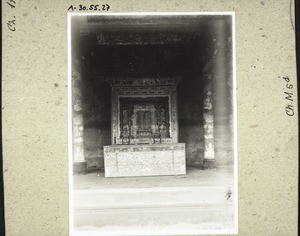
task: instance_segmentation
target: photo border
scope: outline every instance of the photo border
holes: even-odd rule
[[[200,234],[238,234],[238,165],[237,124],[237,96],[236,91],[237,87],[236,74],[236,44],[235,27],[235,12],[120,12],[116,13],[67,13],[67,44],[68,77],[67,75],[68,81],[67,85],[68,91],[68,144],[69,184],[69,235],[79,236],[88,235],[107,235],[113,232],[115,236],[118,233],[124,233],[124,231],[88,231],[74,232],[73,195],[73,144],[72,121],[73,114],[72,111],[72,69],[71,46],[71,20],[72,16],[81,15],[81,16],[96,15],[114,16],[147,15],[155,16],[164,15],[206,15],[231,15],[232,19],[232,64],[233,74],[232,81],[233,103],[233,110],[234,132],[233,136],[234,160],[234,224],[234,228],[231,230],[191,230],[182,232],[178,230],[174,231],[161,231],[161,235],[172,235],[187,234],[191,235]],[[141,235],[150,235],[154,234],[150,232],[146,233],[141,230],[136,232],[141,232]],[[130,234],[121,234],[124,235],[132,235]],[[155,231],[157,236],[158,231]]]

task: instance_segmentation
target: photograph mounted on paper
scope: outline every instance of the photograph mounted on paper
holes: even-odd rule
[[[104,14],[68,14],[69,110],[69,158],[70,196],[70,235],[157,235],[232,234],[237,233],[237,147],[235,53],[234,13],[219,13],[126,13]]]

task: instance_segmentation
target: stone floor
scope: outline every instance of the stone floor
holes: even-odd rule
[[[184,186],[196,186],[229,185],[233,185],[233,166],[220,166],[216,169],[208,170],[203,170],[195,168],[187,167],[187,175],[169,176],[139,177],[133,177],[105,178],[103,171],[96,172],[83,175],[73,175],[73,185],[74,189],[94,189],[117,188],[128,188],[135,187],[133,188],[146,187],[161,187]]]
[[[212,170],[202,170],[194,168],[187,168],[187,174],[176,176],[136,177],[114,178],[104,178],[104,172],[92,173],[84,175],[74,175],[73,191],[74,223],[74,235],[93,235],[94,232],[98,235],[154,235],[193,234],[204,233],[210,231],[217,233],[223,232],[232,233],[234,226],[234,177],[233,168],[229,166],[220,166],[216,169]]]

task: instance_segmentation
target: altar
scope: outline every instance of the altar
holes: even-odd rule
[[[185,161],[185,144],[181,143],[175,144],[159,144],[123,145],[118,145],[104,146],[105,166],[105,177],[114,177],[137,176],[171,175],[175,175],[186,174]]]
[[[112,111],[111,118],[111,141],[112,145],[104,146],[104,157],[105,177],[145,176],[160,175],[178,175],[186,173],[185,158],[185,143],[178,143],[177,86],[181,78],[113,78],[107,80],[112,89],[111,107]]]

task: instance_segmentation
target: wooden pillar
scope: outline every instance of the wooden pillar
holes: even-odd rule
[[[73,135],[73,172],[76,173],[82,173],[86,171],[86,162],[84,152],[83,133],[84,129],[83,118],[82,108],[81,79],[81,75],[79,71],[76,67],[78,66],[79,68],[78,61],[75,60],[74,66],[72,72],[72,109],[73,115],[72,119]],[[76,64],[77,61],[77,66]]]
[[[203,165],[204,163],[204,168],[215,168],[215,160],[214,139],[214,127],[213,106],[213,96],[212,85],[211,76],[209,75],[205,76],[206,81],[206,85],[204,87],[204,95],[203,114],[204,136],[204,158]]]

